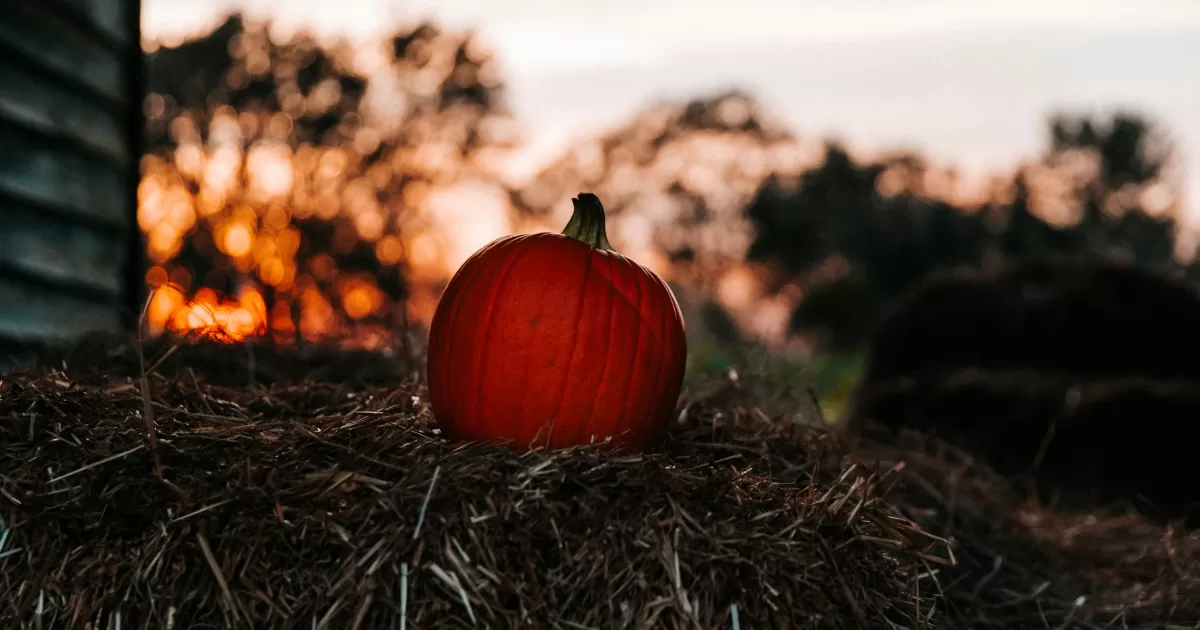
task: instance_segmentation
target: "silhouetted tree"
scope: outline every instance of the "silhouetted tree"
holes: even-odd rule
[[[250,25],[235,14],[208,35],[148,55],[148,159],[139,214],[150,239],[152,260],[170,271],[172,280],[227,292],[250,283],[264,287],[269,307],[282,300],[285,313],[312,312],[312,329],[339,330],[347,317],[361,320],[403,318],[408,238],[405,229],[420,230],[418,210],[431,190],[468,176],[495,179],[478,157],[489,150],[511,146],[513,137],[493,59],[472,34],[447,34],[428,22],[392,37],[390,72],[398,91],[384,100],[404,107],[372,116],[366,99],[371,79],[355,68],[345,42],[324,46],[305,33],[281,42],[269,36],[267,24]]]
[[[1175,199],[1160,178],[1171,156],[1146,121],[1121,113],[1108,124],[1059,116],[1051,121],[1051,147],[1042,161],[1018,169],[1011,182],[1009,200],[992,199],[977,207],[959,207],[922,189],[927,168],[917,156],[900,155],[860,164],[836,144],[828,147],[823,161],[790,182],[771,177],[745,211],[756,232],[746,256],[772,269],[770,286],[774,291],[792,282],[803,286],[806,294],[792,315],[791,330],[813,334],[834,347],[851,349],[862,346],[879,315],[932,271],[981,267],[992,262],[1052,254],[1123,258],[1150,268],[1176,265]],[[1154,213],[1141,202],[1150,191],[1169,193],[1164,212]],[[1050,207],[1056,201],[1068,215],[1067,221],[1051,221],[1038,206]],[[1068,183],[1066,194],[1039,190],[1036,182],[1050,180]]]
[[[794,137],[766,115],[751,95],[735,90],[681,103],[662,102],[636,114],[631,122],[591,140],[577,144],[539,173],[533,182],[516,196],[516,206],[529,216],[544,217],[557,208],[570,208],[567,200],[581,190],[596,192],[603,200],[609,216],[610,237],[619,248],[639,258],[658,253],[670,266],[670,276],[685,290],[712,297],[721,274],[742,262],[752,233],[742,210],[766,177],[787,168],[797,147]],[[729,336],[733,331],[715,303],[708,303],[704,317]]]

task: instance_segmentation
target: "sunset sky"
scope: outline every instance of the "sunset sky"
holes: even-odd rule
[[[1190,0],[613,0],[603,3],[566,0],[145,0],[144,23],[147,37],[172,39],[211,27],[222,12],[239,8],[256,17],[272,17],[281,28],[310,27],[323,34],[345,34],[366,40],[424,16],[451,27],[477,27],[500,54],[511,89],[510,101],[531,143],[529,166],[561,149],[572,138],[616,125],[645,104],[663,98],[681,99],[736,86],[752,91],[801,136],[839,137],[858,150],[906,147],[921,150],[941,163],[959,165],[969,173],[1010,167],[1019,159],[1035,156],[1043,145],[1046,115],[1057,109],[1105,112],[1122,106],[1157,117],[1172,132],[1182,158],[1190,208],[1200,211],[1200,0]]]

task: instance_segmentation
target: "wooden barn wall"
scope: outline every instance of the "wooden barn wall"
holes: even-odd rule
[[[142,123],[143,64],[140,43],[140,0],[0,0],[0,371],[18,349],[31,343],[68,339],[92,332],[129,330],[144,298],[141,243],[136,221],[136,192]]]

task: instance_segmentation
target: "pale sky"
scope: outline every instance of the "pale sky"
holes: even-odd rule
[[[549,156],[571,139],[617,125],[644,105],[661,98],[683,99],[736,86],[750,90],[804,138],[835,136],[862,150],[909,147],[970,172],[1007,169],[1021,159],[1035,157],[1045,143],[1045,119],[1054,110],[1107,112],[1123,106],[1159,118],[1174,135],[1180,154],[1191,208],[1200,212],[1200,0],[607,0],[144,0],[146,35],[174,36],[209,27],[223,10],[240,8],[255,16],[272,16],[283,28],[312,27],[321,32],[366,37],[382,35],[399,23],[429,16],[450,27],[477,27],[501,57],[510,88],[510,103],[524,125],[535,156]]]

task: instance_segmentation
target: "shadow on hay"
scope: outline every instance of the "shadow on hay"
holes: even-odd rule
[[[1200,296],[1183,282],[1164,274],[1113,263],[1041,258],[988,272],[946,274],[926,282],[880,326],[865,375],[842,422],[851,434],[876,440],[894,440],[902,428],[945,439],[972,453],[1004,475],[1026,481],[1044,499],[1070,509],[1092,509],[1114,503],[1130,503],[1151,517],[1197,520],[1200,489],[1193,482],[1197,467],[1193,455],[1200,430]]]
[[[9,360],[13,371],[36,369],[65,369],[85,379],[139,378],[143,367],[140,352],[147,370],[172,379],[200,379],[207,383],[228,387],[264,386],[310,382],[336,383],[356,387],[384,385],[414,378],[424,365],[401,344],[376,351],[343,347],[330,343],[278,344],[269,339],[240,342],[235,344],[215,342],[198,335],[179,337],[163,336],[136,341],[126,336],[96,334],[65,344],[46,344],[27,347],[20,355],[0,358]]]

